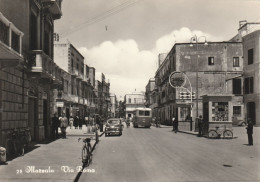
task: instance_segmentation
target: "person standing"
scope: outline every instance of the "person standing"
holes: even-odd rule
[[[60,122],[59,118],[58,118],[56,113],[54,113],[54,116],[52,118],[52,122],[53,136],[55,139],[58,139],[58,128],[60,124]]]
[[[175,131],[175,124],[176,120],[175,122],[175,117],[172,118],[172,122],[173,130],[171,131]]]
[[[79,116],[77,114],[74,118],[74,123],[75,129],[78,129],[79,123]]]
[[[246,126],[248,137],[248,145],[253,145],[253,122],[249,117],[248,121],[247,128]]]
[[[79,120],[78,124],[79,122],[79,129],[82,129],[83,121],[83,119],[80,115]]]
[[[178,120],[175,118],[173,125],[174,125],[174,130],[176,134],[178,130]]]
[[[62,134],[62,137],[65,138],[66,138],[66,129],[68,125],[68,120],[66,116],[65,117],[65,113],[63,113],[61,118],[60,121],[60,126]]]
[[[202,136],[203,122],[202,116],[200,115],[198,119],[198,126],[199,132],[198,133],[198,137],[201,137]]]
[[[72,116],[70,116],[69,121],[70,129],[72,129],[74,122],[74,120]]]

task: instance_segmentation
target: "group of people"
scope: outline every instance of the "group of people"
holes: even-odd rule
[[[62,135],[62,138],[66,138],[66,129],[68,125],[68,120],[64,113],[62,113],[61,117],[58,117],[56,113],[55,113],[53,117],[52,118],[52,122],[53,136],[55,139],[59,138],[58,132],[58,128],[60,127]]]
[[[71,130],[72,129],[74,125],[75,129],[82,129],[83,121],[83,120],[80,116],[76,115],[74,117],[70,116],[69,121],[69,125]]]
[[[58,128],[60,127],[62,135],[62,138],[66,138],[66,129],[69,125],[71,130],[74,125],[75,129],[82,129],[83,121],[78,115],[75,115],[75,117],[70,117],[68,121],[68,119],[63,112],[59,118],[56,113],[55,113],[53,117],[52,118],[52,124],[53,136],[56,140],[57,139],[59,138],[58,132]]]

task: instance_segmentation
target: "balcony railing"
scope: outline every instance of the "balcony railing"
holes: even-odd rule
[[[39,50],[33,50],[31,54],[32,54],[32,58],[29,63],[29,65],[31,68],[31,72],[38,73],[44,73],[40,76],[45,77],[52,77],[53,69],[53,61],[48,55],[43,52],[45,51]]]
[[[85,97],[84,100],[84,105],[88,106],[88,102],[89,103],[87,99]]]
[[[84,102],[84,99],[81,97],[80,96],[78,100],[80,105],[81,103],[83,106]]]
[[[9,61],[19,60],[19,61],[23,60],[22,53],[22,38],[24,34],[14,26],[12,22],[10,22],[7,18],[6,19],[0,11],[0,60],[6,61],[11,60]]]
[[[83,80],[84,80],[84,75],[82,73],[78,73],[78,74],[77,78]]]
[[[49,11],[52,15],[54,19],[58,19],[62,16],[61,5],[62,0],[42,0],[43,3],[45,8],[49,10]]]

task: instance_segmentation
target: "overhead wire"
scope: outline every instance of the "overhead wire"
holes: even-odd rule
[[[66,36],[80,30],[81,29],[93,24],[101,21],[108,17],[118,13],[127,8],[131,7],[137,3],[138,3],[139,0],[131,1],[133,0],[128,0],[126,1],[125,1],[119,5],[116,6],[103,13],[92,18],[91,18],[75,27],[74,26],[74,30],[68,31],[60,34],[60,36]]]

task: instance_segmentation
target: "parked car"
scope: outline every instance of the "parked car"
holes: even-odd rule
[[[123,125],[121,120],[119,119],[121,118],[111,118],[106,121],[105,132],[105,136],[112,135],[120,135],[118,136],[122,135],[123,129]]]
[[[237,122],[239,123],[236,125],[241,126],[246,126],[246,121],[241,120]]]

